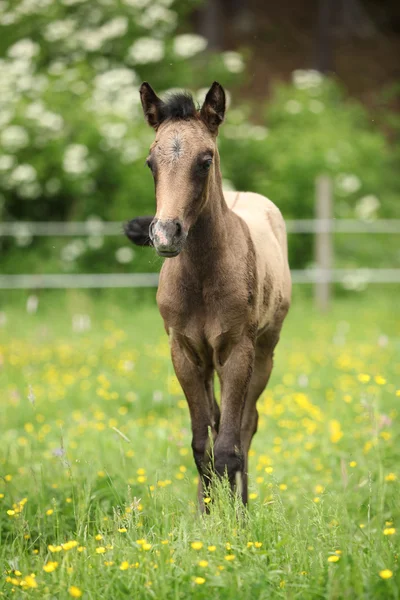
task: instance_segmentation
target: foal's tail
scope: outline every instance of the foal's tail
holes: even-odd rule
[[[124,231],[126,235],[135,245],[142,246],[151,246],[151,242],[149,234],[149,229],[150,225],[153,220],[153,216],[141,216],[143,217],[138,217],[124,224]]]

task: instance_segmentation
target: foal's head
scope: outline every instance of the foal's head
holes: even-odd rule
[[[159,255],[166,257],[178,256],[183,247],[190,228],[196,220],[207,200],[210,182],[215,174],[219,172],[219,164],[216,141],[219,126],[223,120],[225,111],[225,94],[223,88],[215,81],[211,87],[200,110],[197,110],[191,96],[184,93],[176,93],[163,102],[146,81],[140,88],[141,100],[146,120],[156,130],[156,137],[150,149],[150,153],[146,161],[153,174],[155,184],[157,211],[150,227],[150,238]]]

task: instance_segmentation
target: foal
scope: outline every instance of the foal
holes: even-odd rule
[[[256,403],[270,376],[274,349],[278,341],[282,324],[290,305],[291,283],[288,263],[285,225],[279,209],[268,199],[256,193],[222,192],[220,162],[216,140],[225,112],[225,92],[215,81],[207,94],[202,108],[197,110],[189,94],[176,94],[162,102],[147,82],[141,85],[140,94],[145,117],[157,133],[146,162],[154,177],[157,208],[156,217],[140,217],[127,224],[126,233],[135,244],[153,246],[159,255],[168,258],[161,269],[157,301],[169,337],[174,368],[189,405],[193,436],[192,443],[193,454],[200,475],[199,500],[203,508],[204,483],[209,480],[211,468],[221,476],[227,474],[232,488],[247,502],[248,452],[258,421]],[[217,404],[214,393],[214,371],[221,382],[221,410]],[[213,449],[210,448],[210,431],[213,439]]]

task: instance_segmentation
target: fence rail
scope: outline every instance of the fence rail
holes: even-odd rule
[[[287,220],[286,225],[289,234],[315,234],[315,259],[316,267],[302,270],[292,270],[292,281],[296,284],[314,284],[316,305],[321,310],[327,310],[330,303],[332,283],[341,283],[350,288],[356,288],[369,283],[400,283],[400,269],[333,269],[334,243],[334,233],[349,234],[375,233],[380,234],[400,234],[400,219],[365,221],[350,219],[332,219],[333,209],[332,182],[328,176],[322,175],[315,180],[315,219]],[[0,275],[0,289],[45,289],[68,288],[125,288],[154,287],[158,285],[158,274],[151,273],[133,274],[91,274],[42,274]],[[0,224],[0,237],[30,238],[38,236],[50,237],[93,236],[123,236],[123,222],[106,222],[93,218],[83,222],[5,222]]]
[[[119,222],[86,221],[84,222],[5,222],[0,224],[0,237],[17,237],[23,235],[28,235],[33,237],[70,236],[88,236],[92,235],[111,236],[123,235],[123,223]],[[287,233],[312,234],[325,232],[338,233],[367,233],[400,234],[400,219],[387,220],[383,219],[369,222],[350,219],[300,219],[298,220],[286,220]]]
[[[109,274],[50,274],[32,275],[28,274],[14,275],[0,275],[0,289],[30,289],[91,288],[129,288],[156,287],[158,283],[158,273],[130,274]],[[324,282],[331,283],[347,283],[354,280],[360,283],[400,283],[400,269],[343,269],[323,270],[317,269],[291,270],[293,284],[316,284]]]

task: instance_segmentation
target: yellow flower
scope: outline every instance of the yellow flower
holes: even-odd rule
[[[74,548],[78,546],[78,542],[74,540],[72,540],[62,544],[61,545],[63,550],[66,551],[67,551]]]
[[[258,496],[258,494],[253,492],[254,493],[250,493],[249,495],[249,499],[253,500],[257,498]]]
[[[207,548],[209,552],[213,552],[216,551],[216,546],[214,545],[209,545],[211,546],[207,546],[209,547]]]
[[[45,565],[43,566],[43,570],[48,573],[55,571],[58,565],[58,562],[54,561],[50,561]]]
[[[54,512],[54,510],[53,509],[49,509],[46,511],[46,515],[49,516],[51,516]]]
[[[123,561],[120,566],[119,569],[123,571],[123,570],[127,570],[129,567],[129,562],[127,561]]]
[[[8,511],[7,509],[7,514],[10,516],[14,516],[16,514],[14,510],[10,509]]]
[[[383,534],[387,536],[388,535],[392,535],[396,533],[396,529],[393,527],[389,527],[391,528],[386,528],[383,530]]]
[[[316,496],[318,497],[314,497],[313,502],[315,503],[319,503],[320,501],[320,497]]]
[[[0,499],[3,499],[4,498],[4,494],[2,493],[0,493]]]
[[[71,586],[68,591],[69,591],[70,596],[74,598],[79,598],[82,596],[82,592],[79,588],[75,586]]]
[[[118,532],[123,533],[127,532],[127,529],[124,527],[120,528],[118,528]]]
[[[200,577],[195,577],[194,579],[194,583],[199,584],[197,585],[201,585],[204,584],[206,580],[204,579],[206,578]]]
[[[357,466],[357,462],[355,461],[351,461],[349,464],[350,467],[353,468]]]
[[[393,572],[392,571],[388,569],[384,569],[379,572],[380,577],[383,579],[388,579],[392,577],[393,576]]]
[[[328,558],[328,562],[330,562],[334,563],[339,561],[340,559],[340,557],[339,556],[335,554],[336,555],[329,556]]]
[[[227,555],[224,557],[226,561],[233,561],[235,559],[235,555],[231,554]]]
[[[330,438],[331,442],[335,444],[339,442],[343,436],[343,432],[341,429],[341,425],[339,421],[334,419],[330,421],[329,425],[330,431]]]
[[[282,484],[279,485],[279,489],[283,491],[287,490],[287,484],[282,483]]]
[[[385,385],[386,383],[386,379],[383,377],[379,375],[374,377],[375,381],[378,385]]]
[[[107,550],[103,547],[100,547],[96,548],[96,553],[101,554],[105,553],[106,551]]]
[[[35,575],[33,574],[25,576],[23,581],[26,582],[23,584],[25,585],[29,588],[37,588],[38,586],[38,585],[35,579]],[[19,585],[23,585],[21,581],[21,584]]]
[[[322,494],[324,491],[324,486],[323,486],[319,484],[315,486],[315,493],[318,494]]]
[[[203,543],[199,541],[196,541],[191,543],[191,548],[195,550],[201,550],[203,547]]]
[[[8,474],[4,477],[4,478],[6,482],[10,482],[12,479],[12,475]]]
[[[359,524],[359,526],[361,529],[365,528],[365,524],[364,523],[360,523],[362,524]]]
[[[95,537],[96,540],[99,541],[103,539],[103,536],[101,534],[97,534]]]
[[[368,383],[370,380],[371,379],[370,375],[362,373],[360,373],[357,378],[362,383]]]
[[[142,546],[143,550],[148,551],[152,548],[152,545],[149,543],[144,543]]]
[[[78,552],[82,552],[87,548],[83,546],[79,546],[77,549]]]
[[[206,560],[200,560],[198,563],[199,566],[204,568],[208,566],[208,561]]]
[[[247,544],[247,548],[249,548],[253,546],[255,544],[251,541],[248,541]]]
[[[204,503],[207,504],[211,501],[211,498],[210,497],[206,497],[205,499],[204,497]]]
[[[397,475],[393,473],[389,473],[389,474],[385,476],[385,481],[392,482],[397,480]]]
[[[262,546],[262,542],[255,542],[254,546],[257,548],[261,548]]]
[[[273,467],[269,467],[271,466],[265,468],[265,472],[268,474],[271,474],[273,471]]]
[[[48,548],[50,552],[60,552],[62,550],[62,546],[60,545],[55,546],[53,545],[49,545]]]

